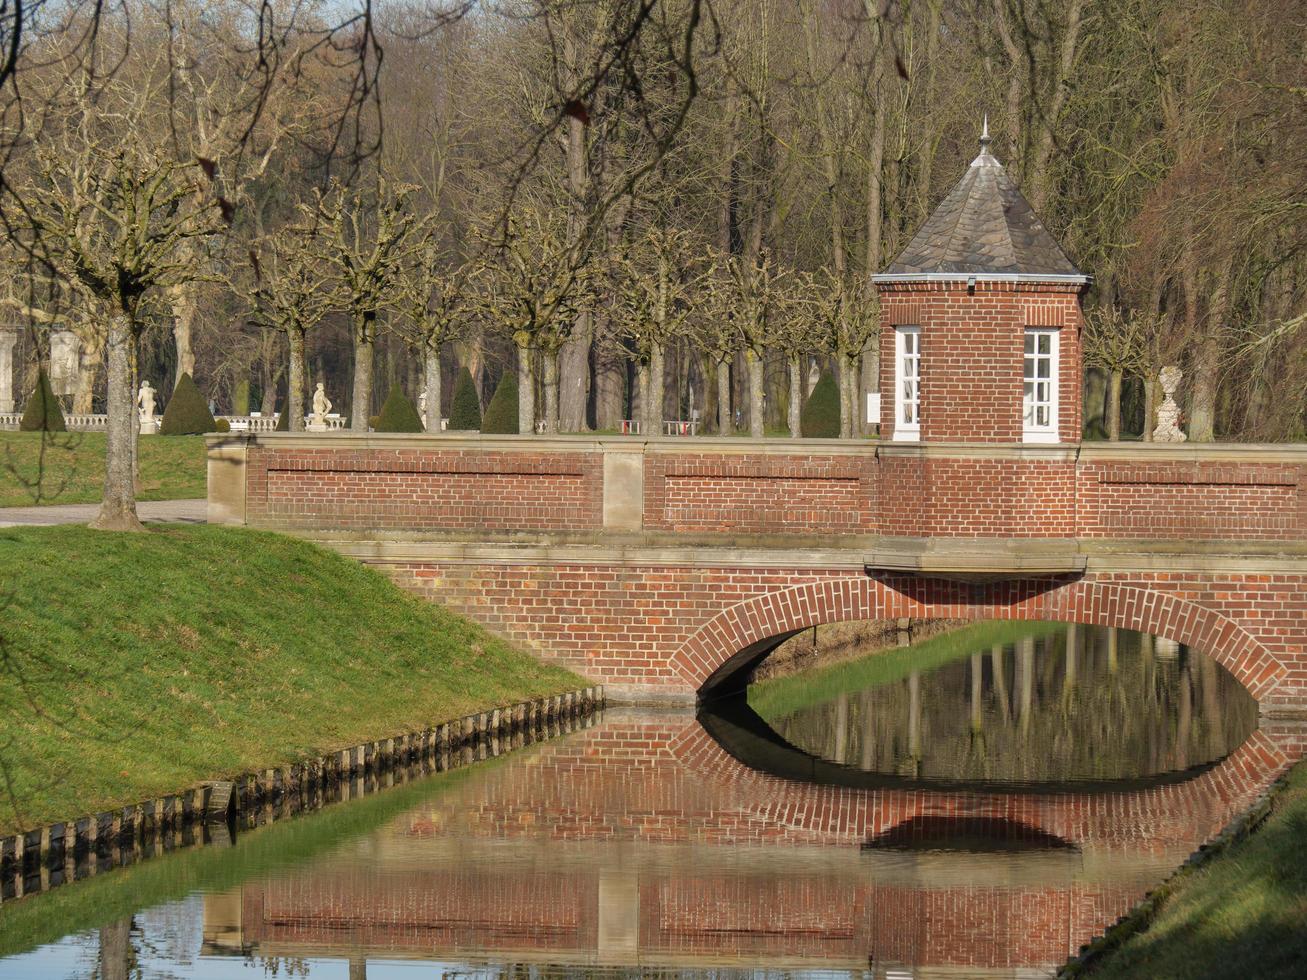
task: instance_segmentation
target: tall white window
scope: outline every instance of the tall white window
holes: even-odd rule
[[[1033,328],[1026,328],[1024,335],[1023,405],[1023,433],[1025,442],[1058,442],[1057,404],[1058,400],[1058,358],[1059,334],[1057,330]]]
[[[893,436],[894,440],[915,441],[920,438],[920,402],[921,346],[920,328],[916,326],[897,326],[895,330],[895,384],[894,409],[895,413]]]

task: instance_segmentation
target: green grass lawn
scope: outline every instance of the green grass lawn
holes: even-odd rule
[[[1148,929],[1134,936],[1090,974],[1096,978],[1231,978],[1295,978],[1307,976],[1307,763],[1299,764],[1290,774],[1288,788],[1276,799],[1274,812],[1260,830],[1179,883]]]
[[[104,491],[105,433],[54,433],[0,432],[0,507],[99,502]],[[203,436],[168,436],[151,435],[139,438],[141,484],[138,500],[202,498],[206,495],[206,454]]]
[[[0,530],[0,834],[176,791],[202,780],[286,763],[320,752],[406,731],[486,707],[582,686],[580,678],[534,659],[438,606],[408,596],[375,571],[295,538],[230,528],[165,526],[142,534],[115,534],[64,525]]]

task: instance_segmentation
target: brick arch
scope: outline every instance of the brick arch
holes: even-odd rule
[[[729,687],[784,639],[805,628],[839,622],[907,617],[1054,621],[1123,628],[1175,640],[1215,659],[1259,700],[1274,689],[1288,669],[1237,622],[1217,612],[1176,595],[1132,585],[1086,579],[1030,579],[982,586],[905,576],[852,576],[812,581],[756,596],[722,610],[678,647],[670,662],[677,673],[699,693]]]

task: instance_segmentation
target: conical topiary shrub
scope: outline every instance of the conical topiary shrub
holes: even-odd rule
[[[274,430],[280,432],[290,432],[290,423],[289,402],[285,402],[281,407]]]
[[[375,430],[381,432],[421,433],[425,431],[415,407],[404,394],[397,382],[392,387],[377,419]]]
[[[838,388],[830,372],[822,374],[802,409],[801,418],[801,433],[805,438],[837,438],[840,434],[840,409]]]
[[[234,386],[232,396],[232,414],[236,416],[246,416],[250,414],[251,392],[250,382],[246,380],[241,380]]]
[[[519,408],[518,388],[515,375],[509,371],[503,375],[488,405],[482,421],[481,432],[491,434],[517,434],[519,430],[518,412]]]
[[[465,367],[460,370],[454,389],[448,425],[449,430],[462,431],[475,431],[481,429],[482,419],[478,395],[470,372]]]
[[[34,432],[38,431],[55,432],[63,432],[67,431],[61,407],[53,391],[47,374],[44,369],[39,369],[36,387],[27,404],[19,425],[20,431]]]
[[[216,431],[215,421],[206,404],[203,396],[188,373],[182,373],[163,414],[160,430],[161,435],[177,435],[200,434]]]

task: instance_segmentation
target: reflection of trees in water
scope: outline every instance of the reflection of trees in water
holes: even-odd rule
[[[970,657],[897,682],[846,694],[778,720],[772,727],[793,745],[825,759],[871,771],[940,778],[1050,781],[1068,779],[1131,778],[1173,771],[1219,759],[1237,747],[1256,726],[1257,703],[1212,659],[1139,633],[1098,627],[1069,626],[1055,634],[976,651]]]

